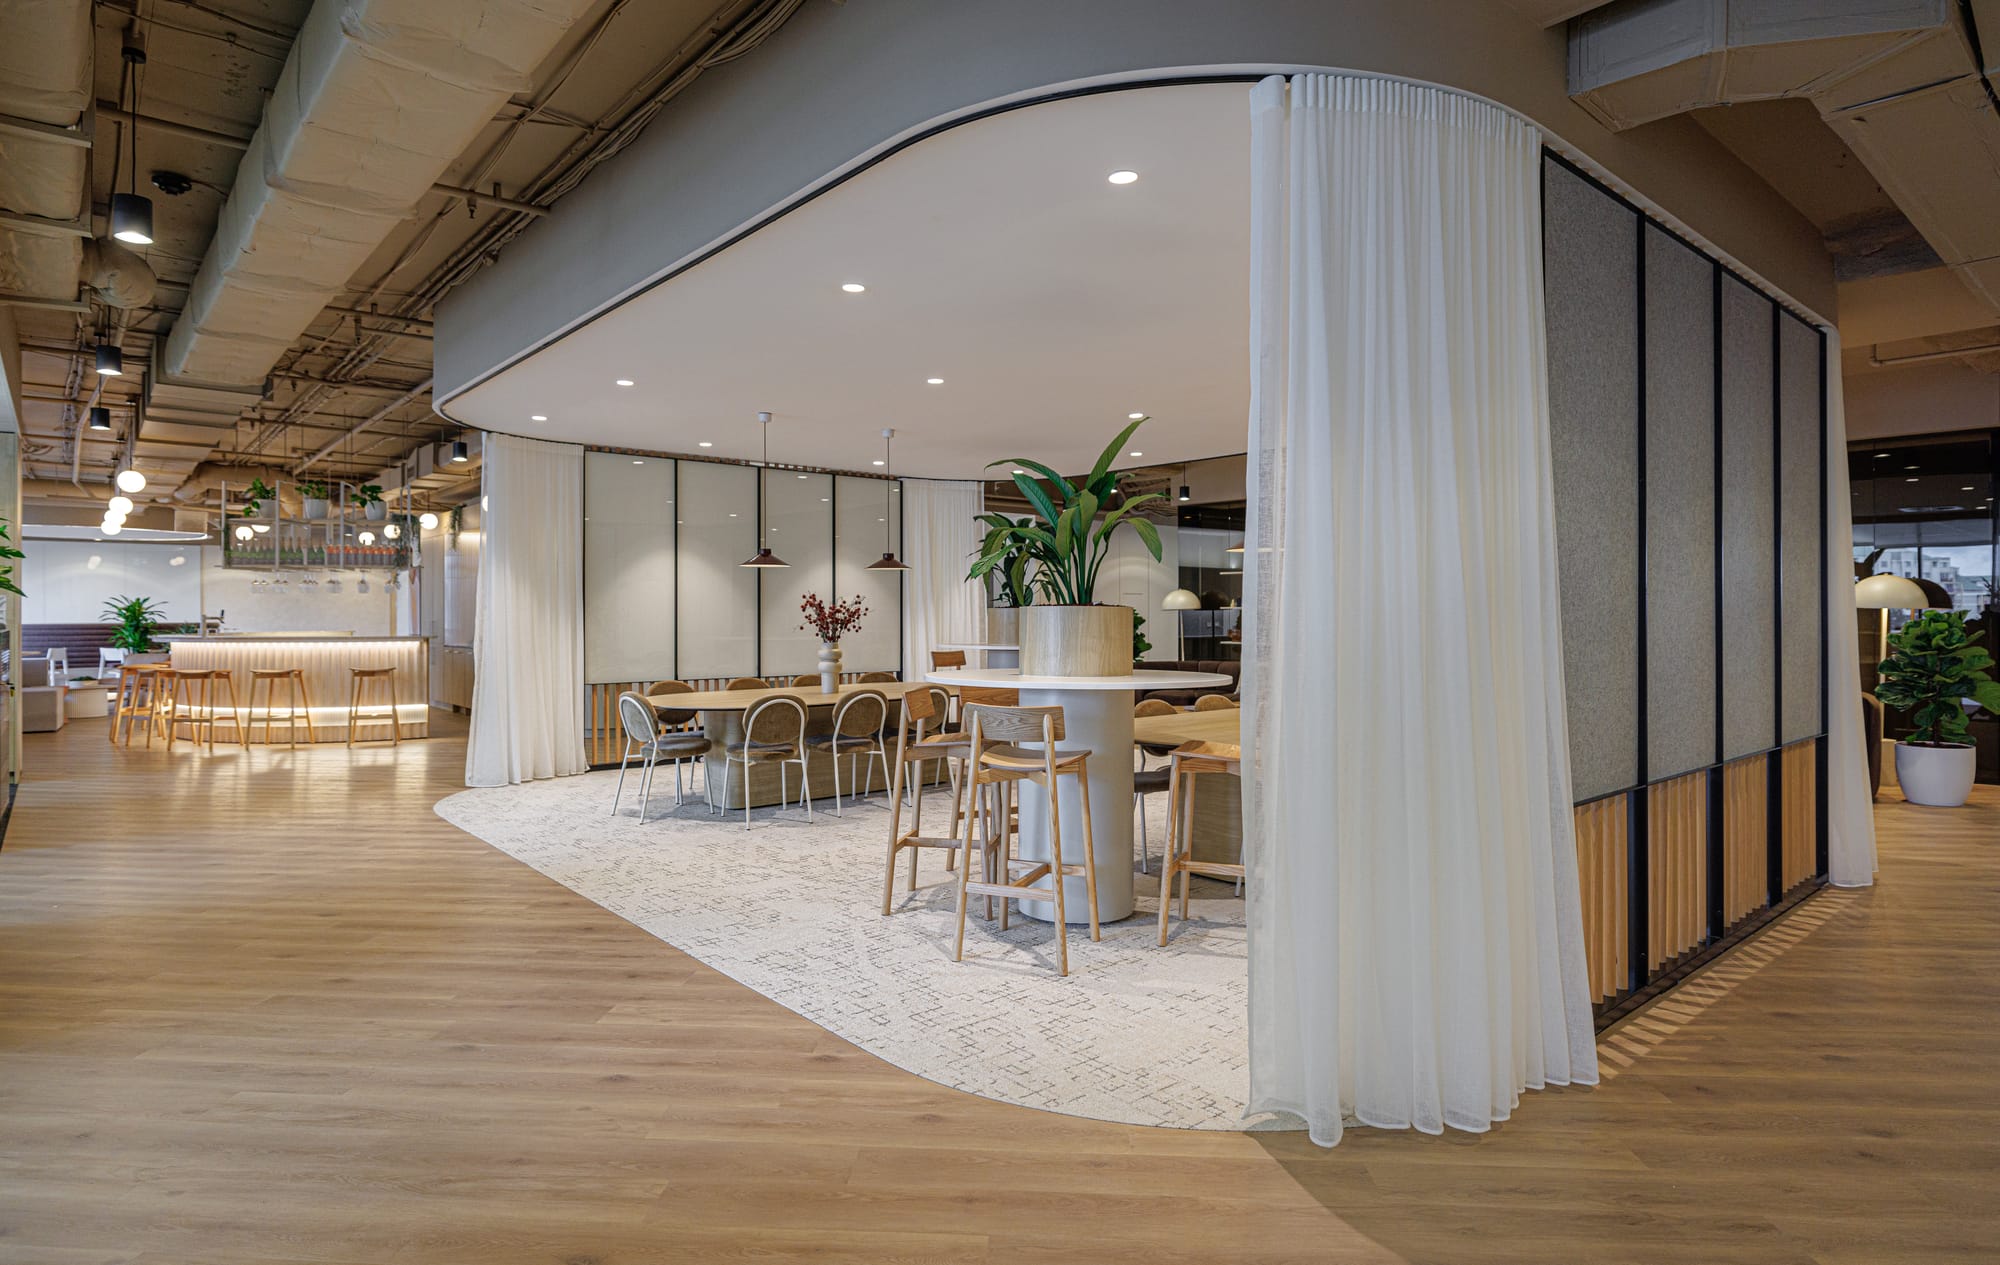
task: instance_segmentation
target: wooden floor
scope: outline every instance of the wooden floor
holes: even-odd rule
[[[26,740],[28,769],[0,859],[0,1262],[635,1264],[672,1261],[962,1262],[1266,1261],[1887,1263],[2000,1260],[2000,794],[1959,813],[1883,804],[1883,881],[1871,892],[1808,901],[1817,928],[1711,982],[1704,998],[1644,1015],[1622,1038],[1619,1074],[1600,1088],[1527,1095],[1512,1122],[1483,1137],[1354,1132],[1332,1153],[1287,1136],[1172,1132],[1077,1120],[968,1098],[879,1062],[438,820],[429,806],[461,782],[462,723],[441,722],[442,737],[400,747],[217,754],[110,751],[98,721]]]

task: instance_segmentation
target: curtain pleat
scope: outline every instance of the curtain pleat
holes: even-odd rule
[[[582,647],[582,447],[488,433],[483,444],[481,539],[474,638],[475,678],[465,778],[469,786],[498,786],[586,771]]]
[[[1334,1145],[1344,1124],[1481,1131],[1508,1115],[1522,1088],[1597,1078],[1572,830],[1558,611],[1541,282],[1538,132],[1499,108],[1450,92],[1374,78],[1307,75],[1263,80],[1253,91],[1252,389],[1245,594],[1245,838],[1249,840],[1252,1111],[1302,1116],[1316,1142]]]
[[[986,642],[984,595],[981,586],[965,578],[984,535],[977,518],[983,511],[983,484],[972,482],[913,479],[903,481],[903,559],[909,567],[905,605],[904,679],[916,680],[929,670],[931,650],[939,645]]]
[[[1872,886],[1877,866],[1872,799],[1869,795],[1859,673],[1852,668],[1861,661],[1854,598],[1853,534],[1839,335],[1828,330],[1826,390],[1827,602],[1827,719],[1828,737],[1827,817],[1829,882],[1842,887]]]

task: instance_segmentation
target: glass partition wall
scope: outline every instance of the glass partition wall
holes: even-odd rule
[[[802,629],[801,597],[812,592],[830,601],[862,597],[869,611],[859,630],[842,641],[844,674],[900,670],[902,655],[902,572],[868,570],[886,551],[900,553],[902,536],[900,484],[883,479],[597,451],[585,455],[584,635],[593,761],[615,760],[616,692],[666,678],[712,687],[745,675],[781,682],[817,671],[818,638]],[[745,568],[762,543],[789,566],[781,568]]]

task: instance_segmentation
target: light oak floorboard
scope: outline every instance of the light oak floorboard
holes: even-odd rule
[[[1819,929],[1680,1018],[1652,1011],[1627,1033],[1629,1066],[1603,1088],[1527,1095],[1512,1122],[1481,1138],[1352,1132],[1336,1152],[1318,1152],[1298,1136],[1153,1130],[1041,1113],[948,1091],[871,1057],[440,821],[430,805],[462,785],[463,720],[436,713],[432,738],[392,748],[113,750],[91,721],[26,740],[27,775],[0,858],[0,1263],[627,1264],[640,1262],[1729,1261],[1838,1263],[1990,1259],[1997,1240],[1988,1176],[2000,1165],[1994,866],[2000,795],[1960,815],[1884,804],[1885,881]]]

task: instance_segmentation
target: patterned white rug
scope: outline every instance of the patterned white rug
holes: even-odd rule
[[[618,817],[609,816],[615,771],[517,786],[465,791],[437,803],[438,815],[668,943],[899,1067],[941,1084],[1002,1101],[1105,1121],[1204,1129],[1273,1127],[1242,1120],[1247,1093],[1245,936],[1242,903],[1227,884],[1198,881],[1191,923],[1178,923],[1165,949],[1157,946],[1157,875],[1137,877],[1139,913],[1104,928],[1099,944],[1072,927],[1068,978],[1054,974],[1050,927],[1021,917],[1004,936],[996,923],[968,919],[965,962],[950,959],[955,897],[941,851],[923,854],[918,892],[906,894],[907,853],[899,866],[896,913],[885,918],[878,912],[889,815],[881,795],[847,806],[844,819],[817,808],[809,827],[794,810],[757,809],[747,833],[740,818],[711,817],[696,792],[677,814],[658,794],[642,827],[630,781]],[[1164,796],[1149,804],[1150,854],[1157,859],[1164,842]]]

